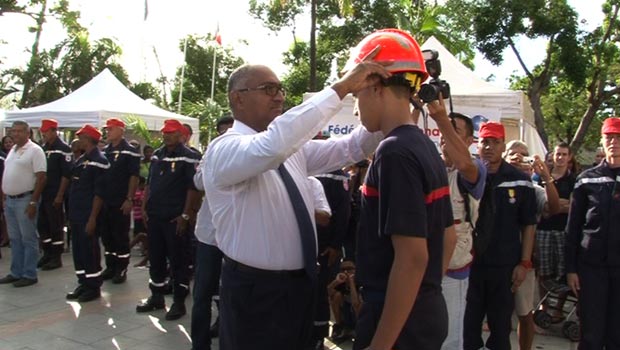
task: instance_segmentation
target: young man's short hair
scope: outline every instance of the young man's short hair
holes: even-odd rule
[[[474,132],[474,128],[472,119],[465,115],[460,113],[454,112],[450,112],[450,117],[454,119],[458,119],[463,120],[466,126],[467,137],[468,136],[472,136],[473,138]]]

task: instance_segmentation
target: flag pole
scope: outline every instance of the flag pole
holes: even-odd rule
[[[180,85],[179,92],[178,104],[177,113],[181,115],[182,99],[183,91],[184,79],[184,75],[186,63],[187,42],[187,36],[184,41],[183,59],[183,63],[181,71]]]
[[[212,74],[211,89],[211,93],[210,97],[212,101],[214,98],[215,78],[216,70],[216,66],[217,48],[214,44],[213,51],[213,65]]]

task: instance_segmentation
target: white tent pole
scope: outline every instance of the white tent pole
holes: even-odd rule
[[[177,113],[181,115],[182,99],[183,91],[184,79],[184,75],[186,63],[187,42],[187,36],[184,41],[183,62],[181,73],[178,104]]]

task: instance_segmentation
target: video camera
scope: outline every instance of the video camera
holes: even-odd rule
[[[426,103],[439,99],[439,93],[441,93],[443,98],[446,99],[450,97],[450,86],[445,80],[441,80],[439,77],[441,73],[441,63],[438,57],[439,55],[437,51],[433,50],[424,50],[422,52],[425,62],[426,69],[432,79],[430,80],[428,84],[422,84],[418,93],[419,98]]]

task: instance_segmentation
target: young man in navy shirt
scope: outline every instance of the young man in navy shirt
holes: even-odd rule
[[[358,240],[356,280],[361,287],[363,303],[357,323],[354,349],[384,350],[389,349],[439,349],[447,334],[448,318],[446,306],[441,290],[444,233],[448,230],[454,231],[447,176],[444,165],[433,142],[414,124],[410,111],[410,98],[427,75],[418,45],[409,34],[398,30],[388,29],[373,33],[358,44],[358,59],[367,55],[365,51],[381,45],[381,50],[374,60],[395,62],[388,69],[393,76],[363,90],[356,95],[362,124],[370,131],[382,131],[385,137],[376,150],[362,190],[362,210]],[[430,113],[447,113],[437,100],[429,105]]]

